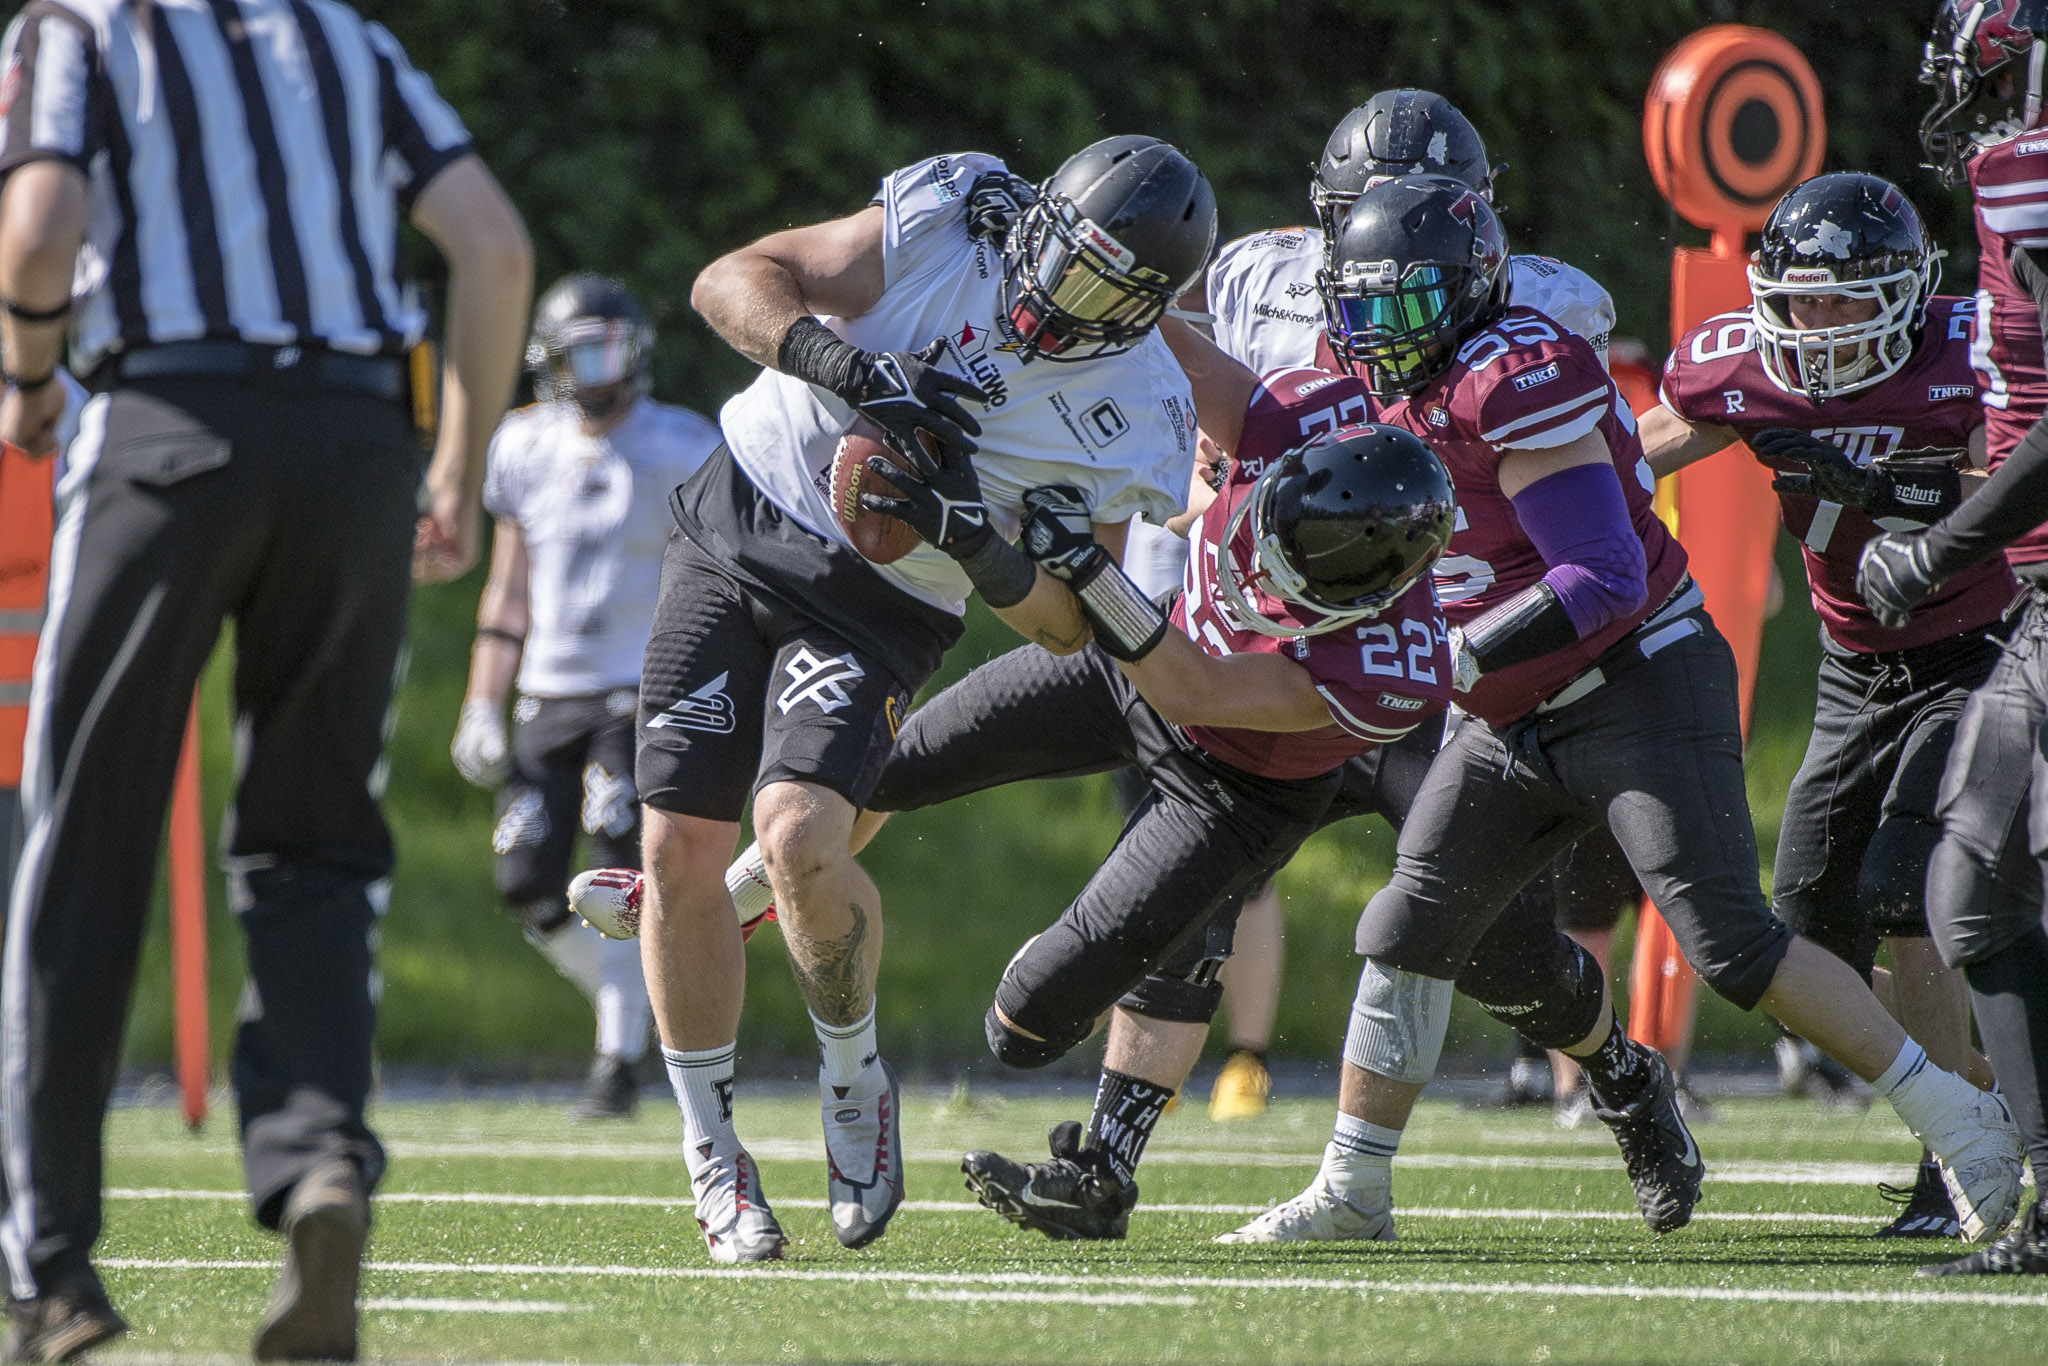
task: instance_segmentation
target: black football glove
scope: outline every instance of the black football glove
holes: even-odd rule
[[[913,479],[879,456],[868,457],[867,470],[900,490],[895,498],[879,493],[864,493],[860,501],[864,509],[896,518],[910,525],[926,543],[957,560],[970,559],[996,536],[983,500],[978,475],[968,454],[944,445],[935,459],[914,440],[904,456],[911,461]]]
[[[778,347],[777,369],[828,390],[857,408],[875,423],[891,446],[914,461],[924,458],[918,432],[928,432],[941,448],[970,454],[978,448],[972,438],[980,434],[980,424],[958,401],[961,397],[986,405],[989,397],[970,381],[941,370],[937,364],[945,351],[944,339],[936,339],[921,351],[868,352],[852,345],[809,316],[794,321]]]
[[[1805,466],[1806,474],[1779,472],[1771,484],[1775,492],[1809,496],[1859,509],[1871,517],[1902,518],[1926,523],[1937,520],[1961,501],[1961,477],[1950,452],[1906,452],[1868,466],[1859,466],[1837,446],[1796,429],[1780,427],[1760,431],[1748,444],[1781,472],[1788,465]]]
[[[1905,626],[1909,613],[1931,593],[1941,581],[1931,568],[1925,532],[1887,532],[1869,540],[1862,549],[1857,578],[1858,592],[1880,624],[1891,630]]]
[[[1025,511],[1022,544],[1025,553],[1052,576],[1070,584],[1078,578],[1093,577],[1109,554],[1095,539],[1089,510],[1082,489],[1068,485],[1052,485],[1029,489],[1024,496]]]
[[[966,225],[969,235],[998,247],[1003,244],[1011,227],[1037,199],[1037,189],[1032,183],[1006,171],[990,171],[982,174],[971,185],[965,200]]]

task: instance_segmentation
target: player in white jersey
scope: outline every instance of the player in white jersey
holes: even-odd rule
[[[1325,263],[1327,235],[1351,202],[1372,185],[1402,174],[1450,174],[1489,199],[1495,172],[1476,129],[1449,101],[1432,92],[1402,89],[1381,92],[1343,117],[1328,139],[1310,189],[1318,227],[1284,227],[1248,235],[1225,244],[1181,307],[1211,314],[1217,346],[1258,375],[1313,365],[1326,322],[1316,278]],[[1284,936],[1279,899],[1269,884],[1249,900],[1239,922],[1241,949],[1226,974],[1231,1055],[1210,1098],[1213,1119],[1261,1113],[1268,1084],[1263,1057],[1277,1007]],[[1604,367],[1615,318],[1613,301],[1601,284],[1571,265],[1540,255],[1515,255],[1509,259],[1509,296],[1513,304],[1540,312],[1589,342]],[[1130,559],[1139,563],[1186,556],[1186,542],[1152,526],[1134,528]]]
[[[632,764],[637,688],[668,533],[667,493],[694,473],[719,442],[718,429],[702,415],[646,398],[654,329],[625,287],[601,276],[577,273],[557,283],[539,302],[527,358],[540,402],[505,417],[490,446],[483,503],[496,522],[490,577],[481,600],[468,687],[451,753],[460,772],[477,786],[498,787],[496,889],[523,923],[527,937],[593,1004],[597,1017],[596,1055],[574,1118],[597,1119],[630,1115],[638,1092],[633,1068],[646,1051],[650,1009],[636,946],[608,941],[571,915],[565,894],[580,826],[587,839],[587,866],[638,865],[639,823]],[[519,696],[509,745],[503,707],[516,670]]]
[[[830,1209],[838,1239],[856,1248],[879,1236],[903,1197],[898,1091],[875,1040],[874,1007],[881,925],[875,888],[849,852],[854,819],[871,794],[909,700],[957,637],[970,590],[1028,638],[1064,655],[1090,639],[1073,595],[1014,548],[1026,490],[1051,483],[1079,486],[1104,546],[1120,556],[1129,519],[1177,512],[1190,474],[1195,425],[1189,385],[1154,326],[1207,260],[1215,239],[1214,197],[1199,171],[1176,150],[1150,137],[1113,137],[1081,151],[1033,193],[992,156],[936,156],[886,176],[870,206],[850,217],[774,234],[717,261],[696,280],[691,301],[724,339],[765,369],[720,415],[727,445],[672,500],[676,518],[642,680],[637,777],[644,808],[647,891],[639,927],[656,1020],[680,1109],[698,1219],[714,1261],[777,1258],[785,1242],[732,1125],[733,1059],[745,980],[740,932],[724,877],[748,799],[787,949],[818,1034]],[[897,479],[900,496],[851,496],[833,466],[856,418],[866,418],[919,477]],[[853,548],[875,513],[908,522],[921,543],[881,564]],[[992,193],[1018,215],[997,243],[982,212]],[[857,468],[886,481],[892,467],[874,454]]]

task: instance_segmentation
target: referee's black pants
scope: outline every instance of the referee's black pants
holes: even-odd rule
[[[374,1186],[384,1154],[365,1122],[374,1018],[373,939],[394,849],[377,804],[382,733],[405,629],[420,463],[401,407],[379,399],[250,381],[166,378],[134,382],[88,404],[60,494],[48,616],[31,700],[23,797],[27,834],[6,937],[0,1061],[10,1208],[1,1233],[17,1298],[81,1275],[101,1226],[102,1124],[116,1070],[186,707],[224,620],[235,621],[237,791],[222,835],[232,904],[247,938],[248,968],[232,1061],[246,1172],[258,1220],[272,1228],[298,1178],[337,1155],[355,1162]]]

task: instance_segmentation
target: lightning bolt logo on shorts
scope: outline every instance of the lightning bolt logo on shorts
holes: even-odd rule
[[[647,729],[682,728],[720,734],[733,732],[735,724],[734,704],[724,691],[730,671],[721,674],[681,699],[647,722]]]

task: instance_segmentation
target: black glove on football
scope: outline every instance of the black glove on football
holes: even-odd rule
[[[910,478],[878,456],[868,458],[867,471],[901,490],[897,497],[867,492],[859,500],[866,510],[894,517],[910,525],[925,542],[956,560],[990,608],[1007,608],[1025,600],[1035,584],[1038,570],[1027,556],[995,533],[971,458],[966,453],[942,446],[936,459],[920,448],[907,454],[917,478]]]
[[[1032,183],[1006,171],[990,171],[982,174],[972,183],[965,200],[966,226],[970,235],[998,247],[1002,245],[1011,227],[1037,199],[1037,189]]]
[[[1896,455],[1868,466],[1859,466],[1835,445],[1793,428],[1771,428],[1758,433],[1749,444],[1777,468],[1789,462],[1804,465],[1808,474],[1778,473],[1771,484],[1775,492],[1809,496],[1859,509],[1872,517],[1903,518],[1927,523],[1938,519],[1961,502],[1961,475],[1952,453],[1915,451]]]
[[[936,339],[920,352],[869,352],[849,344],[813,318],[804,316],[791,325],[779,347],[777,369],[825,388],[856,407],[880,428],[891,446],[915,461],[923,455],[917,432],[928,432],[941,448],[972,454],[981,425],[958,401],[962,397],[986,405],[989,396],[970,381],[938,368],[944,352],[944,339]]]
[[[1857,578],[1858,593],[1882,626],[1893,630],[1904,626],[1911,611],[1937,587],[1941,579],[1931,569],[1925,533],[1887,532],[1868,541],[1862,549]]]

